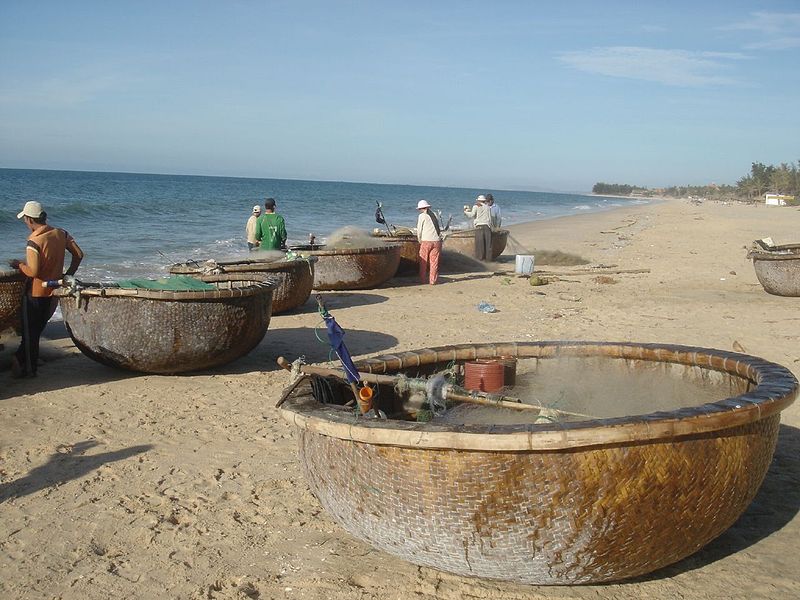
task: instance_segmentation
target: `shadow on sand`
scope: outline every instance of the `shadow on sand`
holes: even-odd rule
[[[62,446],[60,451],[52,455],[44,465],[34,468],[26,475],[13,481],[0,484],[0,503],[12,498],[19,498],[36,492],[46,488],[60,485],[71,480],[80,478],[105,464],[125,459],[150,450],[153,445],[142,445],[99,454],[85,455],[86,451],[98,445],[97,441],[90,440],[76,443],[72,446]]]
[[[304,327],[269,330],[261,344],[247,355],[233,362],[208,371],[201,371],[196,373],[238,374],[256,371],[274,371],[279,369],[275,361],[280,355],[291,361],[300,356],[304,356],[309,363],[324,362],[332,359],[336,360],[335,355],[331,355],[324,324],[320,324],[316,330],[312,327]],[[396,346],[398,342],[396,337],[379,332],[346,328],[344,341],[352,356],[356,356],[388,350]]]
[[[310,298],[302,305],[288,312],[278,315],[273,315],[272,319],[279,319],[285,315],[309,314],[318,312],[318,307],[315,299],[315,295],[319,294],[323,299],[326,305],[330,309],[336,309],[360,306],[364,306],[386,302],[388,298],[382,295],[365,292],[349,291],[325,291],[323,292],[313,292]]]
[[[25,395],[86,385],[99,384],[145,376],[149,374],[123,370],[100,364],[70,348],[48,348],[42,355],[44,363],[40,368],[38,377],[12,380],[7,363],[0,368],[0,400]],[[277,356],[285,356],[291,360],[302,355],[310,362],[322,362],[330,360],[330,348],[328,344],[324,325],[320,322],[319,328],[303,327],[269,329],[260,344],[244,357],[230,363],[211,369],[176,374],[185,377],[208,374],[239,374],[257,371],[273,371],[279,369],[276,363]],[[387,350],[397,345],[397,338],[379,332],[353,329],[346,329],[345,343],[353,356]],[[332,310],[371,302],[376,303],[385,301],[387,297],[373,294],[327,293],[325,297],[326,305]],[[56,340],[69,337],[63,322],[48,323],[46,338]]]
[[[743,514],[729,529],[698,552],[675,564],[661,569],[646,576],[628,581],[633,582],[666,578],[701,568],[750,547],[786,526],[800,510],[800,463],[796,458],[800,452],[800,429],[786,425],[781,425],[776,450],[771,464],[760,489],[753,501]]]
[[[0,356],[0,400],[18,396],[78,386],[100,384],[138,376],[138,374],[106,367],[80,354],[72,343],[63,321],[50,321],[43,335],[38,376],[34,378],[27,378],[16,380],[11,378],[10,369],[11,355],[20,343],[18,338],[9,343]]]

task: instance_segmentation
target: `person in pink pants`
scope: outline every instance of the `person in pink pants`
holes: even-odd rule
[[[429,283],[433,285],[437,283],[438,279],[439,262],[442,246],[442,240],[440,226],[434,212],[430,210],[431,206],[426,200],[420,200],[417,205],[419,214],[417,225],[417,238],[420,243],[419,262],[419,274],[421,283]]]

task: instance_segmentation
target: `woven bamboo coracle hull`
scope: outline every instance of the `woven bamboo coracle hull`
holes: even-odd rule
[[[57,290],[66,326],[76,346],[87,356],[103,364],[128,370],[149,373],[175,373],[209,368],[225,364],[239,358],[255,348],[264,337],[270,321],[272,286],[268,283],[244,280],[238,287],[224,288],[225,282],[219,283],[220,289],[213,291],[158,292],[147,290],[126,290],[99,287],[83,291],[78,301],[65,290]]]
[[[0,332],[13,327],[16,331],[20,331],[20,318],[22,301],[25,285],[25,278],[20,271],[0,271]]]
[[[579,356],[604,357],[633,369],[655,362],[673,363],[702,379],[704,371],[731,378],[725,385],[738,395],[695,407],[626,417],[546,424],[453,426],[390,420],[354,419],[353,414],[332,410],[309,398],[309,389],[299,384],[282,408],[282,416],[299,427],[300,458],[311,490],[334,519],[353,535],[408,561],[466,576],[500,579],[527,584],[581,584],[614,581],[646,574],[692,554],[731,526],[754,497],[768,469],[777,439],[780,411],[797,397],[798,382],[786,368],[749,356],[690,347],[625,344],[546,342],[522,344],[488,344],[429,349],[357,362],[360,372],[391,373],[404,370],[411,372],[450,362],[504,356],[531,357]]]
[[[800,245],[775,246],[774,251],[760,250],[749,252],[748,257],[752,259],[756,275],[763,288],[767,293],[780,296],[796,297],[800,296]]]
[[[304,260],[283,261],[250,259],[239,261],[214,263],[214,271],[221,273],[233,273],[254,275],[261,274],[267,277],[274,285],[272,304],[272,314],[281,314],[303,305],[309,298],[313,287],[315,258],[310,257]],[[199,262],[174,264],[170,268],[170,273],[202,277],[205,273],[205,267]]]
[[[314,251],[308,246],[297,246],[291,248],[305,256],[312,256],[317,259],[314,276],[314,289],[322,291],[333,290],[351,290],[375,288],[392,278],[396,274],[400,261],[401,249],[399,244],[387,244],[368,248],[351,248],[327,249],[323,246],[314,246]]]
[[[398,268],[397,273],[410,274],[414,274],[418,272],[419,266],[419,256],[420,244],[415,235],[411,234],[407,235],[399,235],[391,236],[386,233],[372,235],[388,243],[401,245],[401,256]]]
[[[468,229],[464,230],[456,230],[449,233],[444,237],[443,249],[460,253],[475,258],[475,229]],[[505,249],[509,232],[506,229],[492,230],[492,261],[500,256]]]

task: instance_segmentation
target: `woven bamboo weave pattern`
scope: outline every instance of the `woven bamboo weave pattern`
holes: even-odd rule
[[[792,297],[800,297],[800,244],[780,245],[769,250],[761,249],[752,249],[747,256],[752,259],[755,272],[759,281],[766,292],[774,295]]]
[[[367,248],[352,248],[307,250],[305,246],[299,246],[295,249],[305,255],[316,257],[318,261],[315,266],[314,289],[322,291],[368,289],[376,287],[393,277],[396,273],[400,262],[401,248],[396,243]]]
[[[456,230],[447,234],[444,239],[443,249],[460,253],[475,258],[475,229],[468,229],[466,230]],[[501,255],[505,249],[507,242],[509,230],[492,230],[492,261]]]
[[[209,368],[235,360],[252,350],[264,336],[270,322],[272,286],[266,282],[240,281],[241,285],[207,292],[156,292],[149,290],[124,290],[99,287],[82,291],[78,300],[63,290],[59,290],[61,308],[67,328],[76,346],[90,358],[107,365],[130,370],[153,373],[174,373]],[[235,282],[224,282],[226,276],[216,276],[221,280],[219,285],[230,285]]]
[[[253,259],[238,261],[214,263],[214,270],[224,274],[242,274],[247,273],[251,278],[258,274],[263,275],[274,284],[274,289],[272,305],[272,314],[281,314],[303,305],[310,296],[314,280],[314,266],[317,259],[311,258],[306,260],[278,261],[272,261]],[[203,262],[194,262],[171,265],[170,273],[190,275],[201,278],[205,277],[205,267]]]
[[[0,332],[11,327],[19,331],[20,326],[20,314],[25,283],[25,279],[23,275],[17,271],[0,271]]]
[[[459,574],[534,584],[595,583],[633,577],[656,570],[693,553],[728,528],[752,500],[769,465],[777,437],[778,415],[713,436],[708,435],[668,442],[551,453],[511,453],[420,450],[359,444],[308,432],[301,433],[300,456],[311,489],[325,509],[350,533],[410,562]]]
[[[375,234],[372,235],[388,243],[399,244],[401,247],[401,257],[397,273],[414,274],[418,273],[420,243],[414,234],[402,235],[390,235],[386,232]]]
[[[650,344],[558,341],[546,342],[467,344],[409,351],[357,361],[360,373],[424,375],[453,363],[504,356],[537,361],[570,357],[595,361],[621,373],[658,372],[696,382],[714,391],[705,404],[650,412],[640,404],[641,414],[560,422],[464,425],[404,420],[356,418],[351,411],[315,400],[309,380],[302,380],[288,392],[280,414],[299,429],[299,454],[311,490],[339,523],[354,535],[411,562],[460,574],[534,584],[567,584],[608,582],[642,575],[688,556],[727,529],[748,506],[766,474],[777,440],[780,412],[798,397],[798,381],[787,368],[744,354],[685,346]],[[383,408],[392,414],[392,389],[382,386]]]

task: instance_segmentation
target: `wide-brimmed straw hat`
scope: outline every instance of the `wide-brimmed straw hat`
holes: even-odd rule
[[[40,218],[45,211],[42,205],[37,201],[29,201],[25,203],[22,211],[17,214],[17,218],[21,219],[26,216],[31,218],[36,219]]]
[[[431,206],[425,199],[419,201],[417,205],[417,209],[423,209],[430,208]]]

